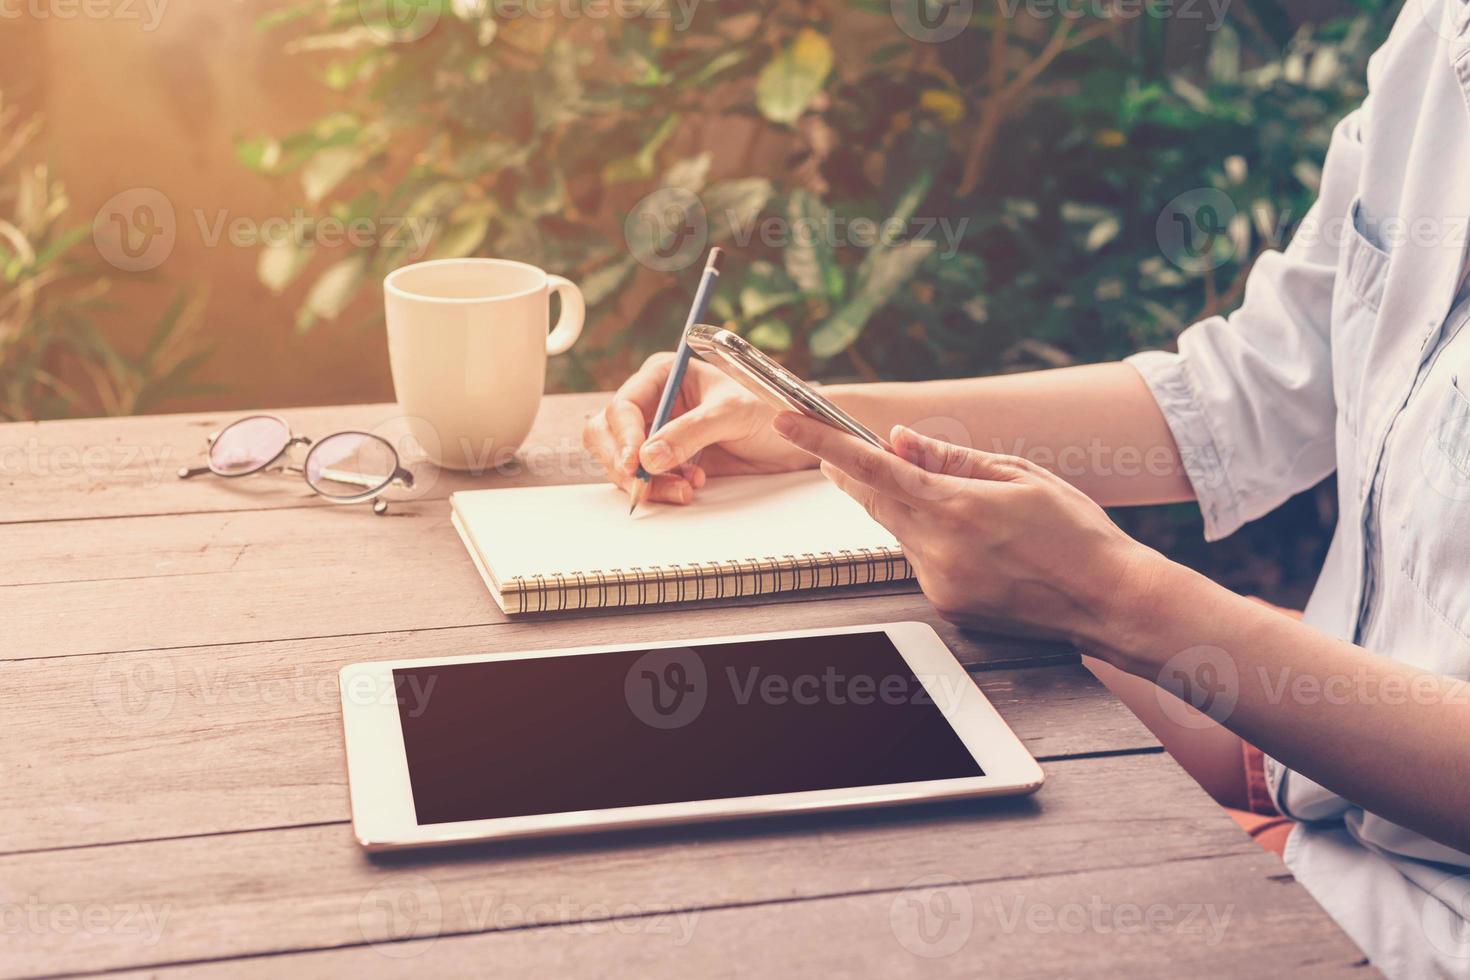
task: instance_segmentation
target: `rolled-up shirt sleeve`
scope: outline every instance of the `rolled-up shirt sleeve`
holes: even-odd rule
[[[1336,405],[1332,371],[1331,316],[1341,222],[1349,220],[1362,162],[1362,133],[1371,106],[1371,100],[1341,121],[1335,129],[1326,160],[1319,197],[1285,250],[1263,253],[1248,275],[1241,307],[1227,317],[1215,316],[1194,324],[1179,336],[1177,353],[1149,351],[1128,358],[1153,393],[1173,435],[1203,513],[1207,540],[1217,540],[1278,506],[1290,496],[1315,484],[1335,469]]]

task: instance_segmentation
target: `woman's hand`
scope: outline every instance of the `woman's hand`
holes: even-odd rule
[[[822,459],[821,470],[899,539],[927,597],[946,619],[966,625],[1014,629],[1089,643],[1107,642],[1119,624],[1114,621],[1124,602],[1145,594],[1153,569],[1164,559],[1124,534],[1096,503],[1058,476],[1022,458],[987,453],[928,438],[899,425],[890,438],[896,454],[886,453],[828,426],[789,412],[776,417],[775,429],[794,446]]]
[[[689,503],[708,476],[781,472],[811,467],[815,461],[776,436],[769,425],[776,412],[722,373],[695,358],[689,364],[670,421],[651,439],[646,433],[656,412],[675,355],[668,352],[651,356],[639,371],[627,380],[604,410],[589,418],[584,429],[584,445],[595,455],[614,484],[628,490],[640,463],[654,477],[647,499],[680,504]]]

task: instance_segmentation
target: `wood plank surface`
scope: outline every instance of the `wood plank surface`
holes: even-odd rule
[[[224,412],[0,424],[0,523],[311,506],[334,507],[306,492],[299,479],[264,475],[231,480],[208,477],[179,481],[174,474],[182,466],[200,465],[204,457],[207,434],[250,412]],[[492,450],[483,454],[486,470],[479,476],[440,471],[422,458],[421,442],[434,438],[422,421],[405,417],[394,403],[271,410],[302,434],[317,437],[351,428],[378,433],[392,441],[416,479],[416,490],[399,496],[442,500],[450,491],[486,485],[539,485],[588,482],[602,478],[581,447],[582,420],[609,400],[606,392],[546,397],[530,436],[515,457],[500,459]]]
[[[523,452],[477,476],[441,473],[412,456],[411,426],[391,404],[298,409],[279,412],[309,436],[351,427],[381,432],[401,446],[419,483],[384,519],[361,507],[331,507],[279,477],[177,481],[174,470],[201,457],[204,435],[238,413],[0,425],[0,911],[0,977],[124,971],[254,976],[430,975],[989,975],[1372,974],[1355,948],[1278,864],[1249,842],[1065,646],[974,634],[944,624],[911,585],[682,606],[506,619],[490,599],[447,520],[447,493],[469,487],[587,482],[601,477],[579,444],[582,422],[608,395],[549,397]],[[1032,798],[744,822],[367,857],[351,838],[335,672],[349,662],[910,620],[931,622],[1044,766],[1049,782]],[[967,921],[955,949],[935,951],[953,931],[920,929],[916,901]],[[1183,915],[1207,907],[1211,922]]]
[[[0,639],[0,658],[12,659],[506,623],[449,521],[446,501],[417,501],[413,511],[378,518],[365,508],[307,508],[0,526],[0,602],[6,610],[6,631]],[[866,596],[917,591],[910,582],[785,594],[775,600],[782,605],[830,598],[839,594]],[[637,614],[630,609],[547,614],[535,620],[545,623]],[[753,596],[747,601],[702,603],[704,608],[746,608],[766,602]]]
[[[1119,869],[963,883],[946,876],[917,878],[901,890],[874,890],[828,898],[676,913],[650,906],[642,915],[565,925],[540,925],[544,910],[502,905],[477,906],[485,913],[528,922],[520,928],[455,936],[439,935],[434,905],[386,904],[368,913],[422,933],[405,942],[370,942],[337,949],[239,959],[122,974],[127,977],[193,977],[202,980],[265,980],[285,976],[310,980],[336,980],[341,977],[519,977],[599,978],[614,975],[655,978],[742,976],[864,978],[954,977],[1053,978],[1301,977],[1366,979],[1377,974],[1302,889],[1283,883],[1262,852],[1172,862],[1138,871]]]
[[[336,675],[342,665],[363,658],[362,642],[353,638],[187,651],[172,655],[153,654],[32,660],[5,668],[0,703],[8,737],[0,742],[0,771],[7,775],[0,797],[0,853],[350,820]],[[1034,754],[1044,759],[1078,754],[1156,750],[1159,745],[1147,730],[1083,668],[1075,665],[1033,670],[989,670],[978,675],[980,686]],[[484,630],[451,630],[383,639],[376,656],[415,657],[475,652],[492,640]]]
[[[387,941],[404,936],[400,925],[379,915],[381,908],[438,905],[437,932],[446,935],[514,927],[490,908],[544,909],[547,923],[627,917],[629,910],[699,910],[902,888],[930,874],[965,882],[1001,881],[1112,870],[1136,894],[1172,894],[1181,867],[1219,854],[1250,858],[1237,877],[1202,876],[1192,901],[1225,900],[1270,873],[1271,860],[1238,831],[1225,833],[1219,808],[1165,756],[1155,753],[1046,763],[1048,782],[1034,797],[832,815],[820,815],[409,853],[371,860],[360,851],[345,824],[187,838],[0,857],[0,899],[46,909],[95,909],[108,928],[42,928],[9,937],[0,970],[5,976],[145,966]],[[796,940],[804,949],[828,942],[821,934]],[[1269,900],[1253,910],[1264,919],[1277,913]]]

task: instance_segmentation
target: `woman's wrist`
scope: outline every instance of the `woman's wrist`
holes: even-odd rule
[[[1166,656],[1159,653],[1171,646],[1171,637],[1180,632],[1184,620],[1205,598],[1201,593],[1201,584],[1214,585],[1206,578],[1139,543],[1130,541],[1126,551],[1113,564],[1112,571],[1094,575],[1089,613],[1075,641],[1092,654],[1130,673],[1152,677]]]

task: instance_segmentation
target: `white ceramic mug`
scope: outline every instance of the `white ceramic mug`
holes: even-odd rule
[[[544,390],[547,357],[568,350],[582,332],[586,304],[576,284],[523,262],[497,259],[468,258],[425,262],[398,269],[385,279],[385,306],[391,368],[398,404],[404,413],[422,420],[432,429],[431,438],[419,439],[427,455],[438,465],[454,469],[478,471],[506,462],[531,430]],[[548,336],[551,293],[561,295],[561,317]]]

